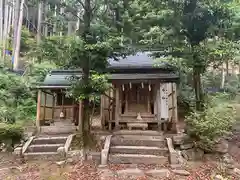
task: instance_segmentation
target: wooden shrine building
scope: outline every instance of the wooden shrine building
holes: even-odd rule
[[[106,129],[110,130],[117,129],[133,129],[135,128],[150,129],[175,130],[178,118],[177,111],[177,98],[176,83],[179,78],[177,73],[174,68],[166,64],[158,64],[152,56],[150,52],[142,52],[135,55],[128,56],[117,61],[109,58],[109,67],[107,68],[109,76],[109,82],[113,87],[101,96],[101,123],[102,129]],[[48,75],[46,77],[39,87],[38,102],[37,119],[36,123],[38,127],[48,124],[49,125],[54,124],[54,122],[68,122],[77,125],[82,119],[82,107],[81,102],[77,102],[70,98],[66,97],[66,90],[70,85],[69,77],[74,75],[81,76],[81,71],[73,70],[60,70],[56,71],[53,71]]]

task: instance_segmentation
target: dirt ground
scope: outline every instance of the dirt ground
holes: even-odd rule
[[[115,176],[114,178],[110,178],[106,179],[101,176],[101,171],[94,163],[90,161],[73,165],[69,164],[62,165],[60,166],[55,163],[57,162],[43,161],[29,161],[26,163],[22,164],[19,160],[8,154],[0,154],[1,158],[0,167],[0,180],[127,180],[131,179],[136,180],[162,180],[158,179],[150,178],[145,176],[139,177],[121,177]],[[212,174],[219,174],[223,173],[217,168],[216,162],[212,160],[206,160],[202,162],[188,162],[184,168],[192,174],[188,177],[178,176],[173,175],[175,174],[170,174],[170,178],[163,178],[163,180],[177,180],[175,179],[184,180],[211,180]],[[114,172],[115,171],[125,169],[131,167],[131,165],[109,165],[108,169]],[[153,169],[155,167],[149,166],[139,165],[138,168],[142,170]],[[235,179],[234,177],[230,177],[229,180]]]
[[[102,177],[102,173],[94,163],[89,161],[72,165],[71,164],[67,164],[60,166],[55,163],[57,162],[43,161],[41,160],[37,161],[33,161],[23,162],[15,157],[9,153],[0,153],[0,180],[131,180],[129,179],[138,180],[162,180],[143,176],[143,177],[117,177],[107,179]],[[218,166],[217,161],[211,158],[201,162],[189,162],[185,165],[185,169],[191,173],[189,177],[177,176],[171,173],[169,178],[163,178],[163,180],[213,180],[212,176],[215,174],[223,174],[222,170]],[[240,130],[239,132],[235,132],[232,138],[229,142],[229,154],[233,155],[234,160],[240,164]],[[109,165],[108,169],[114,172],[115,171],[132,167],[128,165]],[[156,167],[148,166],[141,165],[137,167],[140,169],[153,169]],[[92,122],[96,127],[99,126],[98,118],[94,118]],[[233,177],[228,177],[228,180],[233,180],[238,178],[231,176]],[[181,124],[181,128],[184,128],[183,124]]]

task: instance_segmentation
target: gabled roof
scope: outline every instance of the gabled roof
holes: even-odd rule
[[[70,82],[71,77],[76,76],[81,77],[82,73],[82,71],[80,70],[53,70],[48,74],[47,74],[44,80],[40,85],[43,88],[63,88],[67,87],[71,85],[71,80]]]
[[[124,58],[119,58],[117,61],[113,59],[109,59],[109,65],[108,69],[110,73],[109,78],[111,80],[135,80],[137,79],[142,80],[146,79],[153,80],[160,79],[168,81],[175,81],[179,78],[178,74],[174,70],[174,68],[166,63],[157,63],[154,58],[150,52],[139,52],[134,55],[131,55]],[[70,78],[73,76],[77,76],[81,77],[83,71],[79,70],[54,70],[46,76],[44,82],[40,83],[40,88],[65,88],[69,87],[71,83]]]
[[[156,69],[162,68],[160,69],[174,69],[173,66],[169,65],[169,64],[158,61],[156,60],[158,59],[153,56],[155,52],[137,52],[136,54],[127,56],[124,58],[118,58],[117,62],[115,59],[110,59],[108,60],[109,64],[109,68],[114,69]]]

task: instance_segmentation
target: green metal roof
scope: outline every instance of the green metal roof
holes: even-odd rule
[[[70,86],[71,84],[71,80],[70,82],[71,77],[76,76],[81,77],[81,70],[53,70],[47,75],[42,83],[41,82],[39,88],[66,88]]]
[[[70,78],[74,76],[82,77],[81,76],[81,71],[69,71],[63,70],[65,71],[61,71],[57,70],[59,71],[53,71],[49,74],[47,75],[45,79],[40,85],[38,88],[45,89],[55,89],[59,88],[63,89],[68,88],[71,84]],[[140,73],[122,74],[118,74],[114,73],[108,76],[109,80],[160,80],[173,81],[177,81],[179,77],[177,74],[171,73]]]

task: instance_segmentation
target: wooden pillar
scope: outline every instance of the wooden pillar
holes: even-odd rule
[[[159,85],[157,87],[157,101],[156,99],[157,103],[157,113],[158,127],[159,131],[161,128],[161,95],[160,97],[161,89],[161,83],[159,83]]]
[[[54,120],[54,116],[55,108],[55,94],[53,92],[53,96],[52,107],[52,120]]]
[[[128,100],[129,96],[128,97],[129,92],[126,92],[125,95],[125,111],[127,114],[129,106]],[[123,93],[124,93],[124,92],[123,91]]]
[[[109,112],[110,112],[109,119],[111,122],[113,118],[113,100],[109,98],[109,102],[110,106],[108,107],[110,107]],[[112,99],[113,97],[113,91],[111,88],[110,90],[109,93],[110,91],[109,95]]]
[[[101,129],[104,129],[105,123],[104,110],[105,106],[104,108],[104,97],[106,96],[102,95],[101,96],[101,101],[100,108],[101,110],[100,111],[101,125]]]
[[[150,113],[150,99],[151,91],[149,89],[147,97],[147,112]]]
[[[157,111],[158,113],[157,108],[158,108],[157,103],[157,86],[155,83],[154,88],[154,113],[156,116],[155,118],[157,119],[158,118],[157,115]]]
[[[44,109],[43,116],[43,120],[45,120],[46,109],[46,105],[47,95],[48,94],[44,93]]]
[[[115,97],[116,101],[115,104],[116,102],[115,117],[115,129],[119,129],[119,117],[120,103],[119,92],[119,88],[117,85],[115,88]]]
[[[78,126],[78,130],[81,135],[83,133],[82,129],[83,131],[83,121],[82,123],[83,117],[82,119],[83,115],[83,110],[82,106],[82,102],[80,99],[79,104],[79,111]]]
[[[178,122],[178,118],[177,103],[177,96],[176,83],[172,83],[172,105],[173,109],[172,113],[173,111],[172,117],[173,115],[173,129],[171,130],[178,132],[177,124]]]
[[[37,130],[39,133],[40,129],[40,121],[41,107],[41,90],[39,90],[38,93],[37,108],[36,123]]]

